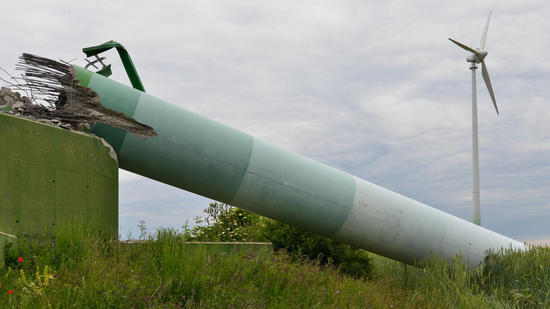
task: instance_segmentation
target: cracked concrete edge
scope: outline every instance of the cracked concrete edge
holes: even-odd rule
[[[109,152],[109,156],[115,160],[117,163],[118,161],[118,157],[113,147],[106,141],[102,138],[92,134],[80,131],[70,129],[70,130],[65,129],[48,123],[38,121],[38,120],[33,119],[25,117],[22,117],[6,113],[2,113],[0,112],[2,114],[9,117],[13,117],[19,119],[36,123],[37,124],[43,125],[55,128],[63,131],[67,131],[71,133],[82,135],[88,137],[99,140],[104,146],[108,148]]]
[[[109,154],[114,160],[118,162],[118,158],[116,153],[113,147],[107,142],[102,138],[98,137],[95,137],[99,139],[100,139],[101,143],[106,147],[109,149]]]

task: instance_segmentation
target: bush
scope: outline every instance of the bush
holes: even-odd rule
[[[272,220],[266,225],[265,234],[267,239],[272,242],[274,249],[284,249],[291,255],[295,257],[304,257],[310,260],[318,260],[322,265],[330,264],[339,267],[342,272],[357,277],[366,277],[370,275],[373,269],[373,265],[372,260],[366,251],[354,247],[345,243],[327,238],[298,228],[287,224]]]
[[[196,226],[192,229],[187,231],[190,240],[201,241],[267,241],[263,232],[266,223],[270,219],[221,203],[212,203],[203,212],[207,214],[205,218],[197,217],[194,219]]]
[[[369,276],[373,269],[371,258],[366,251],[351,246],[342,242],[337,241],[302,230],[284,223],[278,222],[250,212],[219,203],[212,203],[203,211],[208,215],[204,218],[195,218],[196,227],[188,231],[191,239],[202,241],[270,241],[276,250],[283,249],[290,255],[296,258],[305,258],[309,260],[316,260],[323,265],[331,264],[339,268],[343,273],[358,277],[364,277]]]

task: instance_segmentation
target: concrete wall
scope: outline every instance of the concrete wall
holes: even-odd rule
[[[14,241],[7,234],[18,236],[24,235],[37,236],[51,235],[59,224],[66,220],[79,220],[99,227],[116,237],[118,232],[118,165],[114,154],[109,147],[104,145],[101,139],[0,113],[0,240],[2,244],[0,251],[0,259],[5,240]]]

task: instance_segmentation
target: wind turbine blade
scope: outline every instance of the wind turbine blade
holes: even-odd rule
[[[496,111],[497,115],[499,114],[498,108],[496,102],[494,94],[490,80],[487,68],[485,62],[486,61],[482,61],[482,75],[490,95]]]
[[[489,25],[490,20],[492,12],[490,10],[488,17],[484,30],[482,34],[480,45],[480,49],[483,50],[484,50],[485,42],[486,42]]]
[[[477,55],[478,53],[477,51],[472,48],[465,45],[461,43],[450,38],[447,38],[451,41],[460,47]]]

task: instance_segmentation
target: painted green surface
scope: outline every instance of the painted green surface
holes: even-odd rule
[[[86,55],[88,57],[94,56],[106,51],[115,47],[120,57],[126,72],[131,83],[134,88],[145,92],[144,87],[131,58],[129,54],[123,45],[115,41],[112,40],[96,46],[84,48],[82,50]],[[96,72],[107,77],[111,75],[110,65],[107,66]]]
[[[3,268],[4,266],[5,249],[6,245],[12,246],[15,242],[16,244],[17,239],[14,239],[10,237],[6,237],[6,236],[0,234],[0,268]]]
[[[357,245],[364,249],[408,263],[419,257],[426,257],[435,252],[449,258],[458,253],[463,254],[464,259],[473,265],[479,263],[486,249],[512,246],[519,249],[525,248],[521,243],[470,223],[320,163],[254,138],[246,134],[121,84],[94,73],[87,84],[99,94],[104,105],[154,128],[159,135],[151,138],[139,138],[108,127],[94,128],[94,132],[114,145],[119,157],[120,167],[144,176],[223,202],[292,224],[314,232]],[[83,72],[82,79],[87,78],[89,74]]]
[[[128,133],[119,154],[121,168],[126,169],[153,179],[226,203],[230,202],[237,190],[243,178],[251,156],[253,139],[251,136],[146,94],[142,94],[133,117],[138,121],[142,122],[154,128],[159,135],[151,138],[140,138]]]
[[[355,182],[353,177],[343,172],[297,154],[282,149],[255,138],[252,156],[244,179],[238,192],[231,203],[240,207],[326,236],[330,236],[337,232],[346,220],[353,205],[355,190]]]
[[[79,220],[97,226],[116,237],[118,232],[118,170],[117,161],[109,155],[109,148],[104,145],[100,139],[0,113],[0,232],[18,235],[44,236],[52,233],[59,222]]]
[[[230,202],[240,185],[245,173],[251,155],[253,138],[249,135],[191,112],[95,73],[89,79],[89,71],[75,66],[82,85],[87,85],[100,96],[101,104],[129,116],[154,128],[158,136],[147,138],[141,138],[109,126],[97,124],[93,126],[92,132],[102,137],[113,146],[118,155],[120,168],[223,202]]]
[[[204,250],[205,253],[215,253],[224,255],[225,254],[229,254],[237,252],[258,252],[262,251],[273,252],[273,244],[269,242],[184,242],[184,250],[195,250],[197,249]],[[138,248],[145,245],[148,241],[141,242],[120,242],[123,249],[131,249]]]
[[[98,93],[104,106],[120,112],[154,128],[159,135],[151,138],[140,138],[109,127],[94,127],[93,132],[104,138],[113,145],[119,156],[119,166],[124,169],[213,199],[246,209],[329,236],[337,232],[347,218],[353,203],[356,185],[353,177],[323,164],[258,140],[249,135],[191,112],[187,110],[131,88],[94,73],[87,85]],[[87,73],[81,73],[82,78],[87,78]]]
[[[80,85],[84,87],[88,87],[89,85],[89,83],[93,75],[93,72],[78,66],[73,66],[77,74],[77,78],[80,82]]]
[[[92,74],[92,72],[78,66],[74,66],[82,86],[89,87],[95,90],[99,95],[101,104],[107,108],[113,109],[126,115],[126,116],[133,117],[140,96],[143,92],[132,88],[120,83],[116,83],[109,79],[97,74]],[[128,133],[124,130],[103,124],[93,124],[92,133],[102,137],[119,153],[123,141]]]

